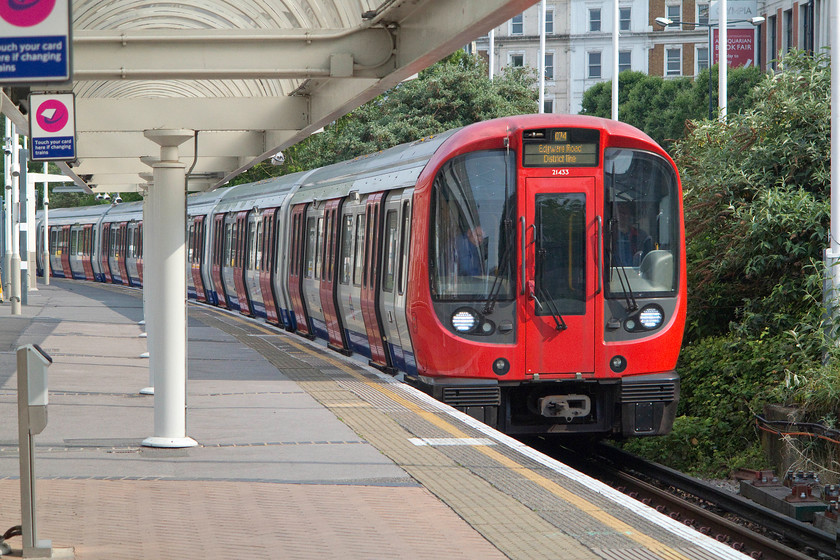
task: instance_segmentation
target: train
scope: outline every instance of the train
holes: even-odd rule
[[[617,438],[664,435],[673,428],[681,383],[676,368],[686,317],[685,241],[680,177],[673,161],[650,137],[626,123],[579,115],[534,114],[487,120],[336,164],[274,178],[190,195],[187,202],[186,269],[189,298],[263,321],[319,342],[325,349],[360,359],[511,435],[548,435]],[[56,277],[143,287],[142,202],[50,210],[47,238],[41,213],[37,219],[39,244],[48,239],[50,273]],[[44,274],[44,250],[38,249],[39,274]]]

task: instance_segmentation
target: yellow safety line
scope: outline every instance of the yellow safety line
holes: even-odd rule
[[[679,560],[690,560],[686,556],[653,538],[638,532],[631,526],[583,498],[562,487],[553,481],[518,463],[489,447],[476,445],[475,449],[504,466],[519,473],[527,479],[573,505],[596,520],[635,541],[666,559]],[[296,341],[291,337],[287,337],[283,340],[296,348],[316,358],[321,359],[338,368],[410,410],[414,413],[457,438],[467,438],[467,434],[434,413],[424,410],[412,402],[402,397],[386,387],[372,382],[345,364],[327,355],[322,354]],[[268,334],[277,335],[275,331],[235,316],[230,316],[236,320]]]

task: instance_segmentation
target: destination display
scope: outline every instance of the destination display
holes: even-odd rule
[[[599,165],[599,134],[598,130],[580,129],[545,129],[525,131],[523,135],[523,167],[594,167]]]

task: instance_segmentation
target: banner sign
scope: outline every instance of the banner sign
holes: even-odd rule
[[[0,0],[0,84],[27,82],[65,82],[71,79],[70,62],[71,24],[70,7],[70,0]]]
[[[731,28],[727,30],[727,40],[728,44],[727,55],[728,66],[733,68],[744,66],[748,67],[756,64],[754,43],[756,30],[752,27],[748,29],[737,29]],[[714,29],[714,51],[712,64],[717,64],[719,57],[719,29]]]

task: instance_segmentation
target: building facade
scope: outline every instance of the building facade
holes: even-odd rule
[[[618,0],[619,41],[618,71],[631,70],[669,78],[685,76],[693,77],[718,60],[718,3],[704,0]],[[547,1],[545,63],[545,112],[576,113],[580,111],[584,92],[595,84],[613,79],[613,56],[612,35],[615,7],[613,0],[565,0]],[[803,2],[788,0],[728,0],[729,66],[758,65],[765,70],[774,69],[779,56],[794,48],[817,52],[828,45],[829,0],[810,0]],[[539,67],[540,45],[540,2],[494,30],[493,52],[491,54],[489,36],[480,37],[474,44],[478,52],[487,58],[495,75],[512,66]],[[655,21],[659,16],[680,23],[664,26]],[[748,20],[758,16],[765,17],[764,22],[756,26]]]

